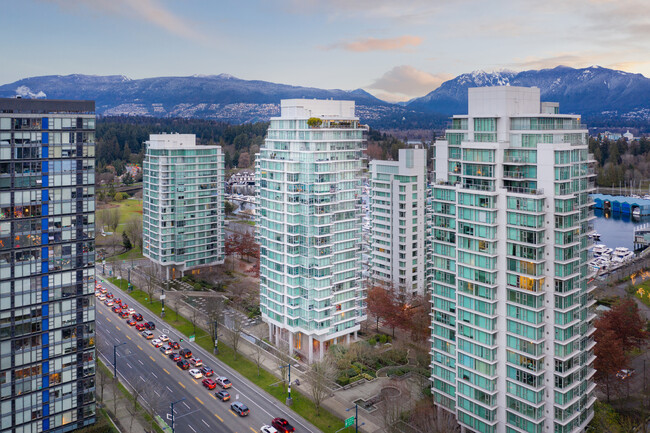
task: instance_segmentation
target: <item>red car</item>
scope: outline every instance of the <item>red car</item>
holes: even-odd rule
[[[112,299],[114,296],[113,294],[109,292],[109,293],[106,294],[106,298],[108,299]]]
[[[121,318],[127,318],[129,317],[129,313],[128,312],[123,310],[120,314],[119,314]]]
[[[137,323],[135,326],[136,330],[141,331],[145,329],[144,324],[142,323]]]
[[[120,298],[115,298],[117,299],[114,299],[115,304],[117,304],[121,305],[122,301]]]
[[[131,319],[130,318],[127,322],[128,325],[131,326],[136,326],[137,322],[135,320]]]
[[[117,305],[115,305],[114,307],[113,305],[112,311],[116,313],[121,313],[122,311],[121,307]]]
[[[122,300],[121,306],[123,310],[127,310],[128,308],[128,304],[127,304],[123,301]]]
[[[132,316],[133,319],[139,322],[143,321],[143,317],[142,314],[140,314],[134,313]]]
[[[277,429],[279,433],[290,433],[295,432],[295,428],[285,419],[281,418],[274,418],[272,421],[272,426],[276,429]]]
[[[202,381],[203,386],[204,386],[210,390],[214,389],[216,387],[216,383],[214,380],[207,378]]]

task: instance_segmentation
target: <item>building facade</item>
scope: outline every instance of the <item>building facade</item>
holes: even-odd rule
[[[354,114],[354,101],[310,100],[282,100],[280,117],[272,118],[265,143],[257,157],[256,170],[258,237],[261,246],[260,273],[260,298],[262,317],[269,325],[269,338],[277,344],[285,341],[291,351],[300,353],[311,362],[315,358],[322,358],[329,344],[346,343],[359,330],[361,321],[365,319],[365,290],[360,284],[360,258],[361,220],[359,209],[360,174],[364,164],[362,158],[364,128]]]
[[[95,303],[94,290],[95,234],[95,105],[93,101],[75,101],[0,99],[0,433],[67,432],[95,422]]]
[[[395,290],[408,295],[424,295],[428,290],[426,283],[426,253],[425,246],[426,224],[426,206],[427,184],[426,149],[399,149],[399,161],[389,161],[373,160],[370,164],[370,211],[371,215],[370,242],[371,251],[370,270],[371,283],[391,287]]]
[[[523,433],[559,433],[582,432],[593,416],[594,392],[594,300],[587,282],[587,262],[593,216],[589,194],[594,188],[593,158],[588,154],[588,134],[579,116],[559,114],[558,103],[540,103],[540,89],[512,87],[469,88],[468,115],[454,116],[445,140],[435,143],[435,180],[432,186],[433,237],[432,242],[433,275],[432,302],[432,389],[436,403],[454,413],[467,432]]]
[[[167,279],[181,277],[185,272],[199,267],[224,263],[224,158],[221,147],[197,145],[194,134],[153,134],[147,143],[145,159],[143,163],[143,255],[162,268],[162,276]]]

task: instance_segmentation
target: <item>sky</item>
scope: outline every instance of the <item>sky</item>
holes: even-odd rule
[[[330,89],[364,89],[384,100],[401,101],[425,95],[456,75],[477,70],[519,70],[550,68],[561,65],[579,68],[596,65],[650,76],[650,0],[644,0],[309,0],[4,0],[0,17],[4,44],[0,44],[0,84],[10,83],[25,77],[69,74],[124,75],[132,79],[162,76],[208,75],[226,73],[240,78]]]

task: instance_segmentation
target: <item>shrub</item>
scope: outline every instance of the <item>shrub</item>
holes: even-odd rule
[[[319,127],[322,123],[322,119],[316,117],[312,117],[308,119],[307,123],[309,127]]]
[[[375,338],[370,338],[368,341],[368,342],[371,346],[375,346],[376,345],[376,341]]]
[[[373,376],[369,375],[371,374],[363,373],[361,376],[365,379],[369,381],[373,379]]]
[[[343,375],[342,375],[338,377],[336,381],[339,385],[344,386],[348,385],[350,381],[350,380],[347,376]]]
[[[379,343],[381,344],[385,344],[387,341],[387,336],[382,334],[382,335],[379,336]]]

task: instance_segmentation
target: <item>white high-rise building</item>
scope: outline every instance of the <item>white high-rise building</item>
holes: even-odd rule
[[[399,149],[399,161],[389,161],[373,160],[370,164],[370,196],[371,232],[370,241],[371,251],[370,274],[373,283],[389,286],[398,291],[410,295],[424,295],[429,289],[426,285],[425,273],[426,261],[425,241],[426,219],[427,170],[426,163],[427,150],[417,149]]]
[[[355,115],[354,101],[314,100],[282,100],[280,117],[272,118],[265,143],[256,159],[256,181],[258,205],[258,237],[260,244],[260,306],[263,320],[269,324],[269,339],[277,344],[283,341],[308,360],[320,359],[330,344],[349,343],[360,327],[360,322],[366,318],[364,289],[360,284],[360,254],[361,224],[359,209],[360,174],[364,164],[362,157],[364,128]]]
[[[220,146],[197,145],[195,134],[154,134],[146,144],[146,153],[143,165],[143,255],[161,267],[167,279],[180,277],[187,271],[198,267],[224,263],[224,157]]]
[[[582,433],[593,416],[594,390],[593,288],[587,282],[588,235],[593,229],[590,193],[594,188],[593,158],[588,154],[588,130],[577,115],[560,114],[557,103],[541,103],[538,88],[491,87],[469,89],[468,115],[455,115],[445,140],[436,142],[435,173],[432,198],[433,226],[432,255],[434,263],[432,295],[432,391],[437,404],[456,414],[465,431],[488,433]]]

